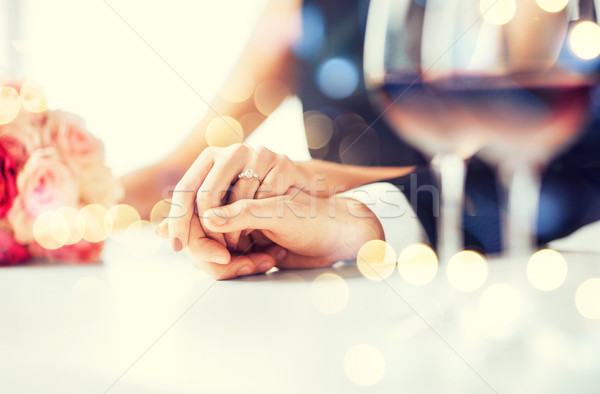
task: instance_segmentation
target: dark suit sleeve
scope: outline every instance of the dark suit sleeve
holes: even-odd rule
[[[570,149],[550,164],[543,179],[540,201],[538,226],[539,242],[544,243],[566,236],[583,226],[600,219],[600,120],[597,116],[583,132],[581,139]]]

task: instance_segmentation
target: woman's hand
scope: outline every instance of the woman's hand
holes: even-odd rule
[[[190,232],[193,224],[194,212],[203,212],[222,205],[234,203],[241,200],[269,198],[278,195],[284,195],[291,187],[302,188],[308,185],[307,178],[290,159],[283,155],[276,154],[263,147],[253,148],[243,144],[235,144],[225,148],[207,148],[200,155],[181,179],[174,190],[168,222],[168,231],[173,249],[178,251],[187,247],[190,241]],[[206,235],[232,250],[242,251],[250,245],[250,240],[246,237],[240,238],[241,232],[216,232],[206,228]],[[243,172],[250,168],[259,178],[237,178]]]

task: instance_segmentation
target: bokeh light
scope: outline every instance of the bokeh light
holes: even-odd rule
[[[368,165],[373,164],[380,154],[380,144],[379,137],[373,128],[365,124],[356,123],[343,130],[345,135],[338,147],[340,158],[343,164],[356,165]]]
[[[587,60],[593,59],[600,55],[600,26],[594,22],[588,21],[583,21],[574,26],[571,31],[568,39],[570,47],[574,54],[582,59]]]
[[[384,357],[378,349],[370,345],[364,344],[359,344],[349,349],[346,353],[344,359],[344,371],[351,382],[360,386],[372,386],[379,382],[385,373],[386,366]]]
[[[75,244],[81,240],[83,236],[82,228],[78,224],[78,219],[79,211],[73,207],[66,206],[59,208],[56,212],[61,215],[68,227],[68,237],[66,241],[65,240],[65,245],[71,245]]]
[[[259,84],[254,93],[254,102],[256,107],[263,115],[267,116],[274,112],[283,101],[287,97],[291,95],[289,88],[282,82],[275,80],[267,80],[269,81],[264,81]]]
[[[322,11],[316,5],[308,3],[304,3],[302,7],[302,15],[301,19],[302,25],[302,33],[301,38],[294,43],[293,50],[300,58],[309,58],[314,56],[321,47],[323,43],[325,32],[325,18]]]
[[[43,90],[41,86],[30,80],[26,80],[22,85],[20,91],[20,95],[22,100],[22,104],[25,109],[30,112],[35,113],[45,112],[48,108],[48,104]]]
[[[251,97],[254,91],[255,85],[255,81],[253,75],[245,69],[236,70],[220,93],[223,98],[231,102],[241,102],[245,101]]]
[[[562,11],[567,5],[569,0],[536,0],[536,2],[540,8],[547,12],[554,13]]]
[[[34,222],[33,227],[33,236],[36,242],[41,246],[46,249],[52,250],[60,248],[64,246],[69,238],[69,226],[63,216],[56,211],[46,211],[39,215]]]
[[[600,278],[597,277],[588,279],[579,285],[575,294],[575,304],[577,309],[581,315],[588,319],[596,320],[600,319]]]
[[[84,239],[89,242],[102,242],[107,238],[108,234],[104,225],[104,219],[108,212],[107,208],[98,204],[90,204],[80,209],[78,217],[78,225]]]
[[[345,130],[351,126],[358,124],[359,125],[366,125],[366,122],[363,117],[356,113],[351,112],[349,113],[344,113],[336,117],[334,121],[337,126],[342,130]]]
[[[0,86],[0,125],[9,123],[13,121],[17,116],[20,110],[21,104],[19,94],[16,89],[10,86]]]
[[[304,123],[306,134],[307,142],[310,149],[320,149],[330,142],[333,132],[333,122],[329,117],[321,113],[314,111],[312,111],[305,114],[304,119]]]
[[[391,275],[395,268],[396,262],[396,254],[393,248],[388,244],[381,240],[372,240],[367,242],[359,249],[357,257],[357,266],[362,275],[370,280],[379,281],[383,280]]]
[[[348,59],[338,57],[327,60],[320,65],[317,71],[316,78],[317,86],[322,93],[328,97],[335,99],[343,99],[349,97],[357,88],[359,80],[359,76],[358,69],[354,63]]]
[[[478,253],[471,251],[462,251],[455,254],[448,262],[446,271],[448,280],[452,286],[458,290],[465,292],[471,292],[480,288],[486,282],[488,275],[488,268],[486,260]]]
[[[229,116],[222,116],[212,119],[206,127],[205,136],[207,144],[212,147],[226,147],[236,143],[241,143],[244,138],[243,130],[241,124],[235,119]]]
[[[398,270],[400,275],[407,283],[415,285],[424,285],[432,281],[436,275],[438,270],[438,260],[436,254],[428,245],[422,244],[415,244],[407,247],[401,252],[398,258]]]
[[[517,5],[515,0],[480,0],[480,12],[486,22],[496,25],[503,25],[509,22],[515,16]]]
[[[347,305],[349,297],[349,290],[347,285],[341,277],[332,273],[324,273],[315,278],[311,286],[311,300],[316,309],[325,314],[335,314],[340,312]]]
[[[132,223],[140,221],[141,219],[139,212],[132,206],[125,204],[120,204],[110,208],[105,216],[104,221],[105,230],[109,237],[118,241],[122,240],[125,231]]]
[[[158,226],[161,222],[169,216],[170,210],[172,205],[171,203],[171,199],[164,199],[157,202],[152,209],[150,215],[150,221],[154,226]]]
[[[562,285],[566,278],[567,274],[567,263],[563,256],[559,253],[550,249],[545,249],[537,252],[532,255],[528,262],[527,269],[527,277],[534,288],[544,291],[550,291],[555,289]]]
[[[482,319],[491,327],[495,328],[508,326],[517,320],[521,314],[523,309],[523,302],[521,296],[514,287],[506,284],[500,283],[491,286],[482,293],[479,304],[479,309]]]

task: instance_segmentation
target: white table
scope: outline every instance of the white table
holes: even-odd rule
[[[532,288],[525,279],[524,266],[505,261],[490,262],[490,275],[486,286],[496,282],[512,283],[524,302],[518,321],[500,333],[481,324],[477,307],[483,288],[472,293],[460,293],[449,286],[442,268],[433,282],[422,287],[408,285],[395,273],[384,282],[374,282],[363,278],[353,264],[338,264],[331,269],[279,272],[232,281],[216,282],[193,268],[184,255],[172,252],[164,245],[149,257],[134,257],[120,243],[108,240],[102,265],[37,265],[0,269],[0,393],[211,393],[215,392],[272,393],[487,393],[597,393],[600,389],[600,321],[587,320],[577,312],[572,298],[576,287],[589,276],[600,276],[599,253],[564,253],[570,267],[567,279],[560,289],[546,294]],[[376,354],[367,360],[372,372],[363,370],[362,380],[384,373],[376,385],[364,387],[351,382],[362,377],[352,370],[353,346],[367,344]],[[311,284],[316,277],[329,271],[344,279],[327,287]],[[156,238],[146,235],[140,240],[148,252],[156,246]],[[337,314],[322,313],[337,307],[344,307]]]

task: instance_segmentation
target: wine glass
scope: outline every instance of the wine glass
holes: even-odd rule
[[[575,50],[576,46],[585,47],[586,38],[576,37],[578,26],[585,22],[588,35],[598,34],[593,0],[373,0],[370,4],[365,41],[364,67],[366,84],[375,103],[399,135],[429,156],[441,186],[442,205],[438,228],[438,250],[443,261],[462,248],[462,208],[464,197],[465,161],[479,151],[483,159],[498,166],[502,185],[511,190],[508,200],[509,213],[503,224],[505,249],[512,253],[530,251],[534,244],[534,229],[539,195],[540,171],[550,158],[573,141],[581,127],[590,99],[590,92],[598,76],[593,47]]]

